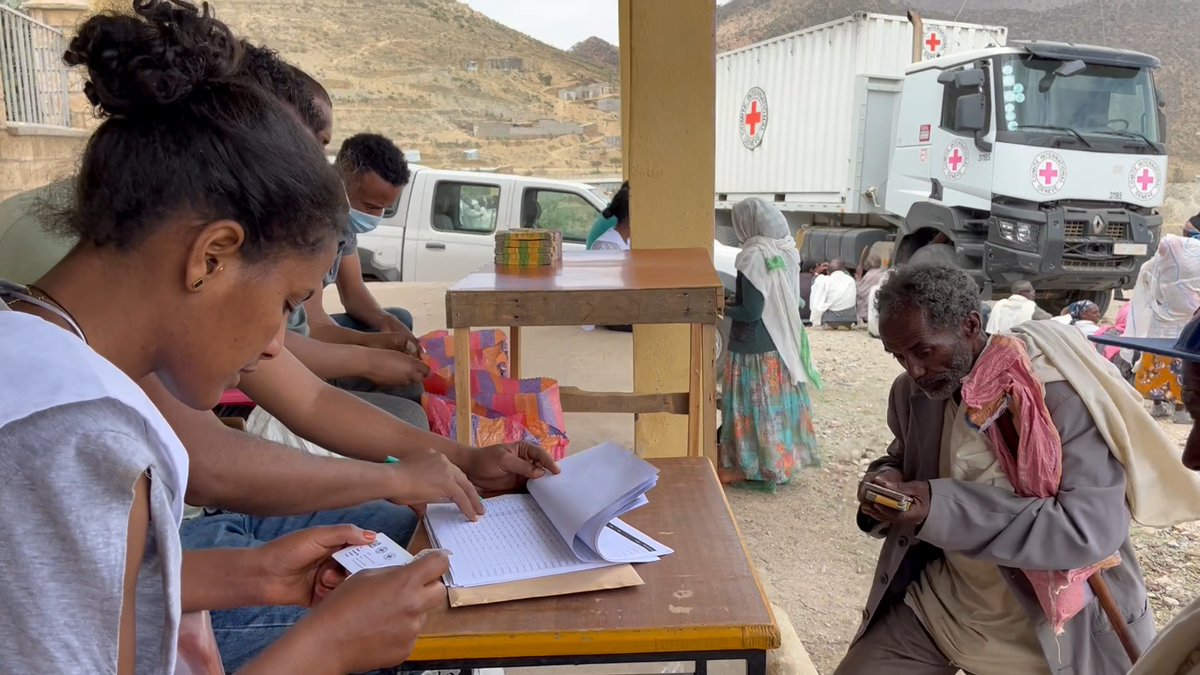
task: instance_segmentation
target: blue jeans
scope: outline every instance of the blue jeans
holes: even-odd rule
[[[348,391],[361,392],[377,392],[399,397],[420,403],[424,392],[423,384],[418,382],[408,386],[395,388],[379,387],[368,380],[361,378],[339,378],[331,382],[337,387]],[[331,316],[334,322],[345,328],[365,332],[378,332],[376,329],[345,313],[340,313]],[[413,318],[410,312],[401,308],[385,308],[384,311],[397,318],[411,331],[414,324]]]
[[[331,316],[334,322],[343,327],[364,332],[376,332],[378,330],[345,313],[340,313]],[[414,325],[414,321],[411,312],[402,308],[385,308],[384,311],[400,320],[405,326],[412,330]]]
[[[369,530],[385,533],[399,543],[407,545],[418,523],[417,515],[410,508],[383,501],[375,501],[352,507],[304,515],[283,517],[258,517],[222,512],[185,521],[180,530],[183,549],[250,548],[308,527],[350,523]],[[253,607],[211,612],[213,628],[225,669],[231,673],[245,665],[304,616],[307,609],[293,606]]]

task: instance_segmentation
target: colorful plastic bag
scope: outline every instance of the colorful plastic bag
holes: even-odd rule
[[[548,377],[514,380],[507,377],[509,361],[507,338],[502,331],[493,329],[471,332],[472,441],[477,447],[507,442],[527,441],[538,444],[558,459],[564,458],[569,441],[566,435],[558,383]],[[452,336],[446,331],[437,331],[420,339],[431,371],[425,382],[426,393],[423,403],[433,432],[453,438],[457,435],[454,384],[455,363]]]

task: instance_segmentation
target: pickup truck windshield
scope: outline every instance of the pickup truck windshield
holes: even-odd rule
[[[1151,75],[1147,69],[1089,64],[1082,70],[1072,75],[1058,75],[1054,72],[1064,65],[1064,61],[1020,55],[1009,55],[1000,58],[1000,129],[1034,139],[1038,135],[1066,136],[1068,142],[1083,145],[1103,141],[1133,144],[1153,145],[1161,142],[1155,91]]]

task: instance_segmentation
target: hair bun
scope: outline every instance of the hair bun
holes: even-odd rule
[[[164,107],[182,103],[195,91],[213,82],[227,78],[235,72],[240,59],[240,43],[223,23],[213,17],[207,2],[199,6],[183,0],[133,0],[133,14],[106,13],[92,17],[81,26],[63,57],[69,66],[83,65],[88,69],[88,79],[84,87],[85,94],[101,116],[155,115]]]

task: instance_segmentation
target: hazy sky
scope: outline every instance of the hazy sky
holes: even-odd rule
[[[474,9],[499,22],[561,49],[568,49],[575,44],[593,35],[600,37],[614,44],[618,43],[618,19],[617,0],[460,0]],[[716,4],[724,4],[730,0],[718,0]]]

